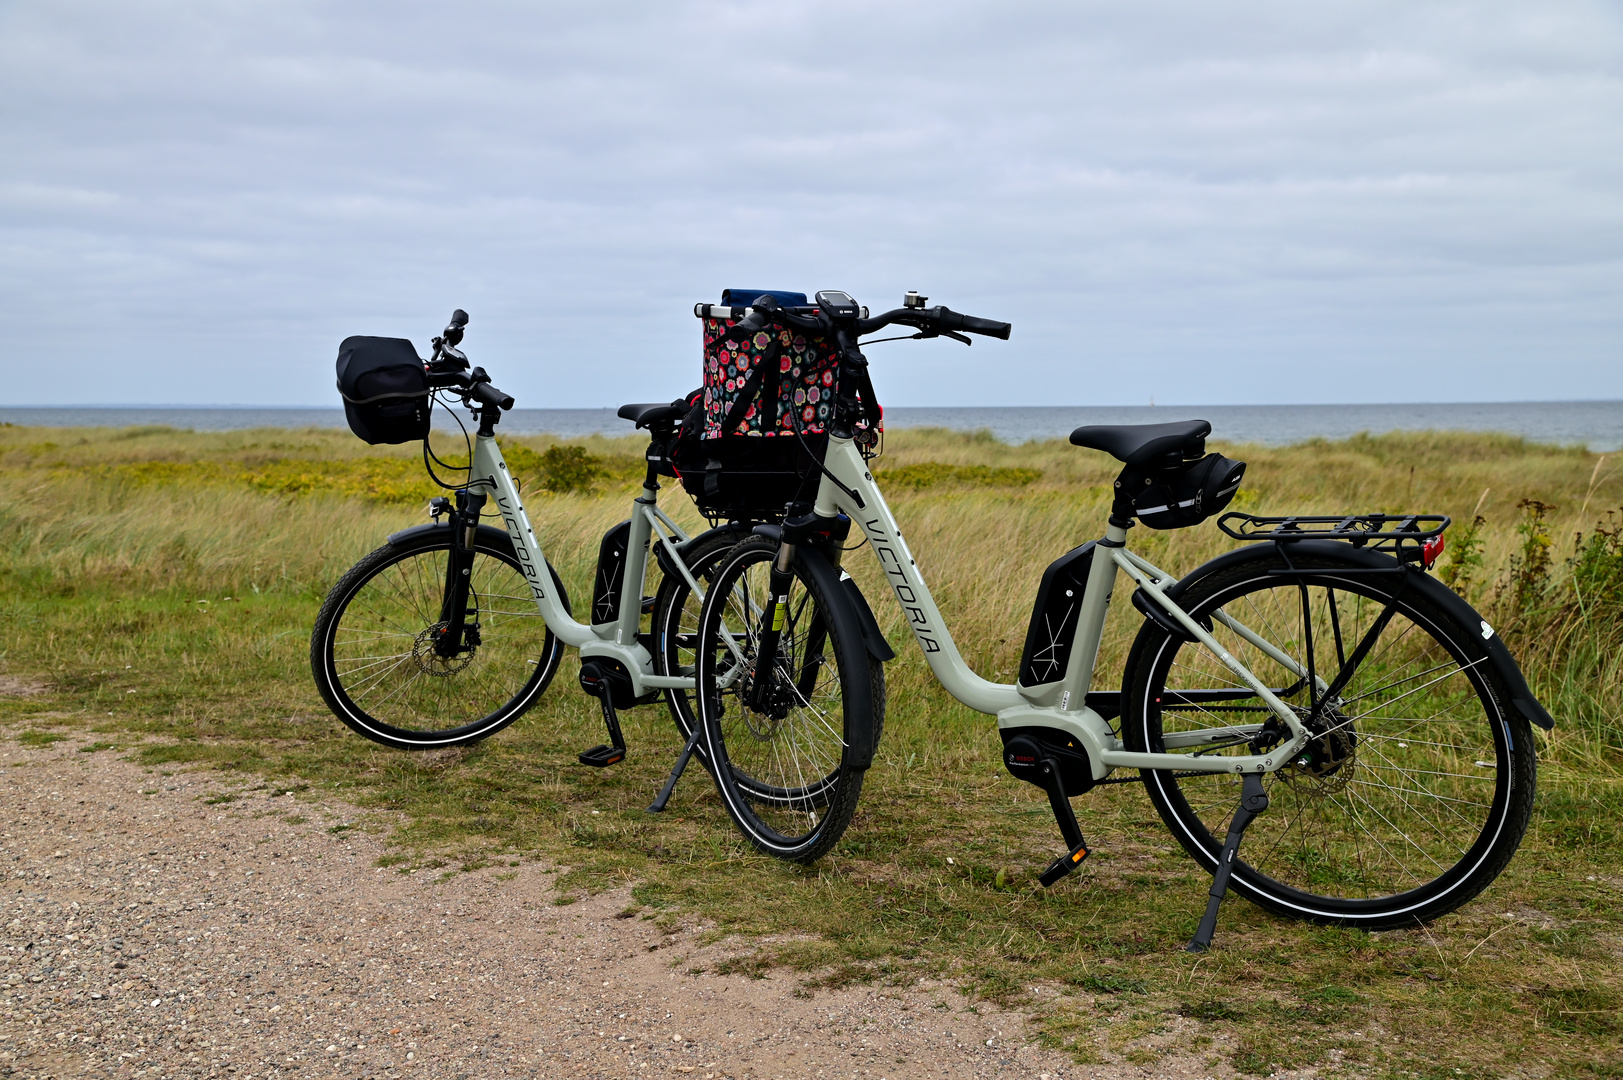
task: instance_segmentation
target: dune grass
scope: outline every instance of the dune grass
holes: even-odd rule
[[[1080,874],[1047,891],[1033,881],[1060,845],[1042,794],[1003,773],[993,721],[958,706],[936,686],[863,552],[847,557],[900,657],[887,667],[892,710],[855,822],[835,852],[810,869],[759,858],[737,838],[702,772],[689,773],[664,817],[642,812],[679,747],[673,725],[658,706],[624,715],[632,756],[609,771],[579,767],[573,754],[602,739],[595,704],[575,690],[572,658],[538,707],[501,735],[470,749],[415,756],[365,744],[325,713],[307,674],[308,627],[329,584],[388,533],[418,521],[432,488],[415,448],[371,448],[329,431],[0,430],[0,673],[44,692],[0,697],[0,717],[26,745],[71,737],[88,752],[130,752],[152,768],[213,767],[311,797],[333,792],[389,823],[398,872],[445,874],[531,857],[565,866],[559,884],[572,893],[630,883],[639,904],[702,920],[740,938],[738,970],[790,969],[810,995],[822,987],[948,976],[968,995],[1031,1010],[1045,1039],[1085,1061],[1155,1062],[1176,1048],[1254,1075],[1303,1064],[1370,1076],[1619,1075],[1623,1037],[1623,827],[1623,549],[1617,528],[1623,481],[1610,459],[1507,437],[1424,434],[1225,450],[1250,464],[1240,506],[1260,512],[1440,511],[1456,518],[1440,573],[1496,622],[1559,725],[1539,738],[1540,786],[1535,822],[1508,872],[1479,899],[1423,929],[1372,934],[1291,924],[1235,900],[1224,909],[1216,952],[1198,960],[1180,952],[1202,910],[1208,881],[1176,847],[1136,785],[1098,789],[1075,803],[1097,853]],[[1055,442],[1010,446],[983,435],[917,430],[889,434],[875,470],[966,659],[985,677],[1012,680],[1037,579],[1046,563],[1099,532],[1114,469],[1105,457]],[[546,550],[580,604],[603,531],[625,516],[642,455],[638,439],[504,439]],[[1171,533],[1134,532],[1135,547],[1169,570],[1189,569],[1232,545],[1212,525]],[[1113,615],[1099,670],[1118,672],[1139,617],[1125,607]],[[703,524],[677,489],[664,503],[686,526]],[[450,461],[461,442],[436,447]]]

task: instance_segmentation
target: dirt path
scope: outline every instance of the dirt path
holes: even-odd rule
[[[470,1080],[501,1076],[969,1078],[1204,1077],[1209,1071],[1200,1058],[1174,1058],[1153,1066],[1081,1066],[1032,1044],[1021,1017],[982,1006],[976,1014],[950,986],[822,991],[806,998],[793,974],[763,978],[687,974],[745,949],[734,943],[700,944],[700,927],[666,933],[641,913],[622,917],[631,899],[619,890],[560,907],[547,870],[534,866],[457,875],[444,881],[377,868],[384,847],[375,836],[333,829],[349,808],[261,790],[221,804],[206,801],[229,786],[215,773],[146,771],[107,752],[79,753],[72,741],[48,748],[0,745],[4,774],[0,953],[0,1074],[22,1077],[401,1077]]]

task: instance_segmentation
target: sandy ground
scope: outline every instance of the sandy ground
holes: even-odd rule
[[[1177,1053],[1155,1065],[1081,1065],[1034,1045],[1020,1016],[981,1005],[978,1013],[949,985],[805,992],[793,972],[759,979],[687,973],[749,950],[739,942],[702,943],[700,925],[665,931],[640,913],[622,917],[631,900],[622,890],[559,906],[548,868],[531,865],[437,878],[376,867],[382,840],[358,831],[329,832],[355,812],[341,804],[258,790],[225,803],[208,800],[232,789],[217,773],[145,771],[107,751],[81,754],[71,740],[48,748],[0,745],[6,780],[0,817],[0,922],[5,923],[0,971],[0,1074],[21,1077],[402,1077],[465,1080],[498,1076],[878,1078],[1030,1077],[1034,1080],[1233,1075]],[[1162,1045],[1175,1049],[1186,1022],[1175,1020]]]

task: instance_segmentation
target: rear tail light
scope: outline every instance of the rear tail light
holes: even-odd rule
[[[1444,550],[1445,546],[1445,537],[1441,533],[1423,542],[1422,547],[1422,563],[1427,570],[1431,569]]]

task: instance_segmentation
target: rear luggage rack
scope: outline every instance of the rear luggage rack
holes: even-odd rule
[[[1442,533],[1451,523],[1450,516],[1426,514],[1375,514],[1332,516],[1300,516],[1266,517],[1235,512],[1223,515],[1218,522],[1219,529],[1233,538],[1247,541],[1266,540],[1287,543],[1303,540],[1333,540],[1349,542],[1354,546],[1391,551],[1403,562],[1422,562],[1429,569],[1443,549]]]

